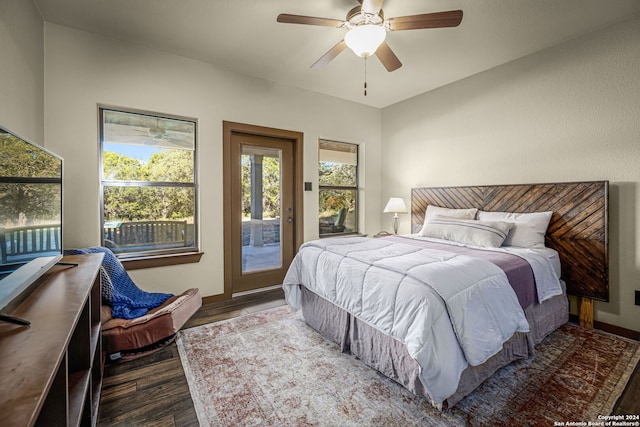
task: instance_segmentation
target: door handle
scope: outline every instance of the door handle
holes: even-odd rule
[[[287,220],[288,223],[292,223],[293,222],[293,218],[292,217],[288,217]]]

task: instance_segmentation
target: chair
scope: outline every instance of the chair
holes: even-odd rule
[[[173,341],[177,332],[202,305],[202,301],[198,288],[193,288],[170,298],[157,308],[149,310],[147,314],[130,320],[111,317],[111,307],[107,305],[102,305],[102,329],[103,349],[111,360],[131,360],[155,352]]]
[[[343,232],[345,229],[344,223],[346,219],[347,213],[347,209],[348,208],[344,207],[339,210],[335,220],[333,224],[320,224],[320,234],[324,234],[339,233]]]
[[[102,306],[101,310],[103,351],[108,355],[110,360],[131,360],[158,350],[173,341],[177,332],[202,305],[202,299],[197,288],[191,288],[179,295],[147,292],[137,287],[121,263],[109,248],[97,246],[83,249],[73,249],[65,251],[66,254],[104,253],[104,257],[100,271],[102,282]]]

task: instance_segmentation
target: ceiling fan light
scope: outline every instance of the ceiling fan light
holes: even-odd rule
[[[357,26],[349,30],[345,36],[344,40],[348,47],[357,55],[365,58],[373,55],[385,39],[386,35],[386,31],[383,26],[379,25],[366,24]]]

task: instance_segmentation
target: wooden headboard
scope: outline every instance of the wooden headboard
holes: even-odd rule
[[[545,237],[546,245],[558,251],[562,267],[562,277],[567,285],[567,292],[578,297],[595,299],[605,301],[609,301],[608,258],[608,180],[587,182],[511,185],[425,188],[412,188],[412,232],[417,234],[423,225],[425,211],[428,205],[433,205],[450,208],[476,208],[486,211],[526,212],[554,211]]]

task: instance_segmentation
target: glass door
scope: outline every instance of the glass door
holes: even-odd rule
[[[286,271],[293,257],[294,247],[293,162],[294,163],[292,142],[284,139],[234,133],[231,138],[232,148],[232,195],[233,211],[232,228],[232,277],[234,293],[257,289],[282,283]]]

